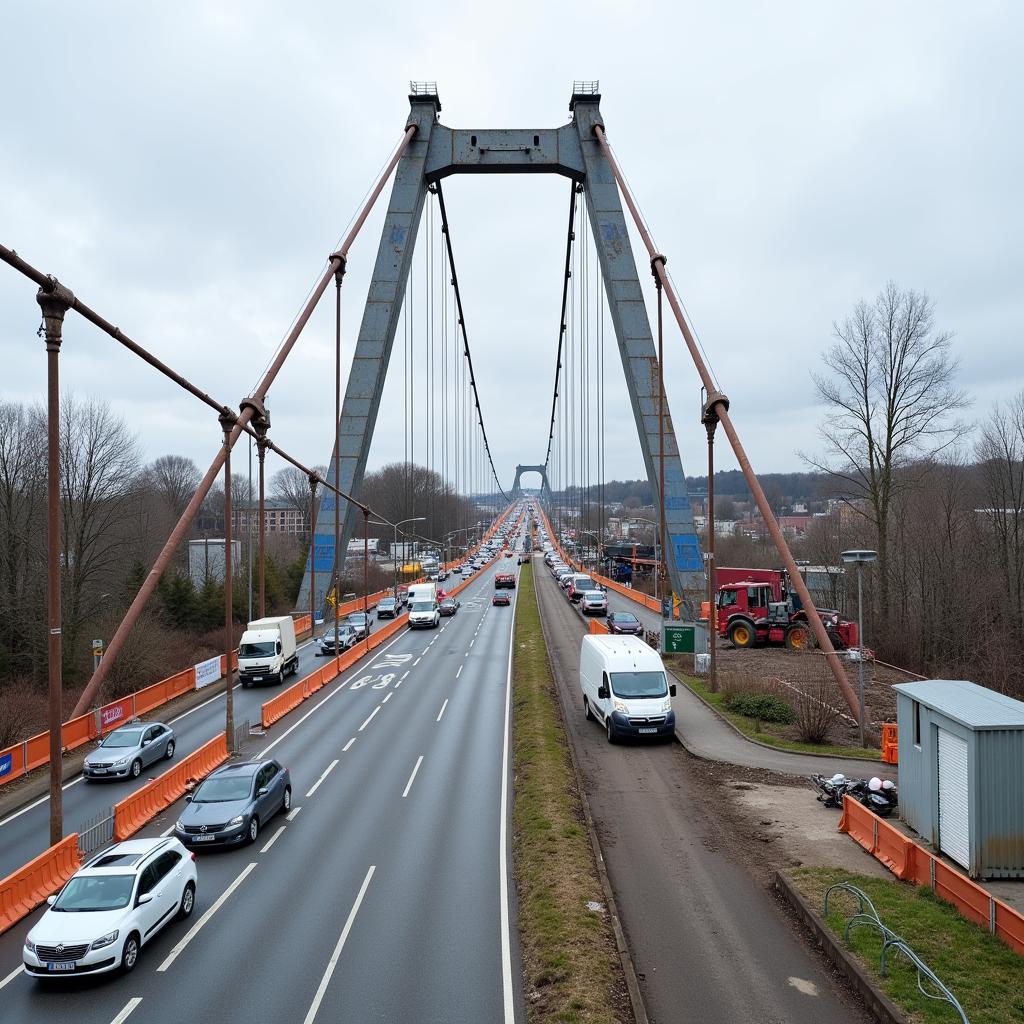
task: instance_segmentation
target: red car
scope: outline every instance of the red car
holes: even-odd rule
[[[616,611],[609,613],[607,620],[607,626],[610,633],[617,634],[629,634],[643,636],[643,625],[637,617],[629,612]]]
[[[492,605],[502,605],[507,606],[511,604],[511,596],[507,590],[496,590],[493,595],[492,600]]]

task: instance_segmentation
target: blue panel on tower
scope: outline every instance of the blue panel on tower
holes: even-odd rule
[[[333,572],[334,566],[334,554],[335,546],[333,537],[325,539],[318,535],[314,546],[315,552],[315,569],[317,573],[329,573]]]
[[[671,541],[675,556],[676,566],[682,571],[703,572],[704,565],[697,534],[672,534]]]

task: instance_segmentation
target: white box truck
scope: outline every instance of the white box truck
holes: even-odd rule
[[[659,654],[636,636],[596,635],[583,636],[580,657],[580,682],[586,719],[596,719],[605,726],[608,742],[613,743],[624,737],[647,737],[671,740],[674,735],[675,717],[671,702],[676,693],[676,685],[668,683],[668,676]]]
[[[439,625],[440,615],[435,583],[409,585],[408,592],[409,624],[410,628],[435,628]]]
[[[289,616],[263,618],[250,622],[240,641],[238,661],[239,678],[244,689],[254,683],[269,682],[280,684],[287,675],[293,675],[298,671],[299,661],[297,652],[293,619]]]

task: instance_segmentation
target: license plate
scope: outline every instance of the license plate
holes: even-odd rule
[[[252,679],[253,682],[263,681],[264,677],[260,676],[253,676]]]
[[[213,835],[195,835],[191,837],[193,842],[202,842],[213,841],[216,837]]]
[[[657,732],[657,728],[639,728],[638,731],[641,734],[653,734]]]
[[[51,962],[46,965],[49,972],[73,972],[77,966],[75,962]]]
[[[91,770],[93,774],[105,774],[107,770],[106,768],[92,768]]]

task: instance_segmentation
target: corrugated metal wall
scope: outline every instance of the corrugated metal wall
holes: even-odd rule
[[[936,753],[933,748],[934,738],[929,719],[929,709],[921,706],[921,749],[913,745],[913,701],[909,696],[897,694],[897,718],[900,741],[898,775],[900,818],[933,844],[937,838],[935,779]]]
[[[972,859],[978,866],[978,873],[983,877],[993,878],[1024,877],[1024,730],[979,730],[975,735],[976,753],[970,781],[972,800],[976,801],[976,816],[972,820]]]

